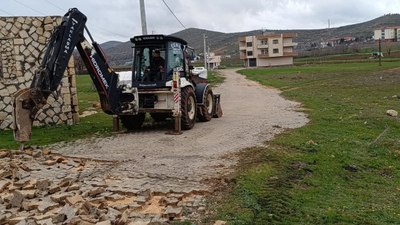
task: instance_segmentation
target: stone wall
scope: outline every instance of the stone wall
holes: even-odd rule
[[[12,128],[13,121],[12,112],[12,97],[17,90],[29,87],[32,81],[35,70],[39,68],[48,38],[50,37],[54,27],[61,23],[61,17],[0,17],[0,129],[5,129]],[[59,89],[48,98],[48,103],[43,109],[39,111],[34,122],[35,126],[47,124],[72,124],[78,122],[78,106],[74,65],[73,58],[71,59]]]

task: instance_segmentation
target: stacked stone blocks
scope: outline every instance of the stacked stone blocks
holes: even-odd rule
[[[29,87],[33,79],[35,71],[39,68],[46,44],[53,31],[54,27],[61,23],[61,17],[49,17],[0,17],[0,129],[7,129],[12,128],[13,121],[12,114],[12,98],[17,90]],[[34,122],[34,126],[49,124],[73,124],[79,122],[78,111],[78,105],[74,65],[73,59],[71,58],[59,89],[49,97],[48,102],[43,109],[39,111]]]

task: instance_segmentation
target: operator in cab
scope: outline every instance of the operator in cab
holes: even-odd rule
[[[164,67],[165,63],[164,57],[163,59],[160,54],[160,50],[156,49],[154,52],[152,60],[150,62],[150,81],[160,80],[161,78],[161,73],[165,72],[164,71]]]

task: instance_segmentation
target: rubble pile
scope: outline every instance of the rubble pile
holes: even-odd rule
[[[196,191],[184,192],[175,192],[171,189],[167,192],[153,191],[149,189],[137,189],[125,182],[120,182],[103,172],[113,167],[119,162],[103,161],[97,161],[88,159],[74,158],[53,154],[48,149],[26,149],[21,151],[0,151],[0,213],[0,224],[45,224],[49,225],[54,224],[97,224],[101,225],[116,224],[163,224],[172,220],[184,220],[205,211],[205,200],[203,194]]]

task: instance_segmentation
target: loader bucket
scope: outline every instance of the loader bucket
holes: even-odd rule
[[[28,107],[30,106],[26,104],[30,101],[31,91],[30,87],[25,89],[22,89],[16,92],[14,96],[13,103],[13,121],[14,139],[19,142],[23,143],[29,141],[31,138],[33,118],[31,117],[32,107]]]

